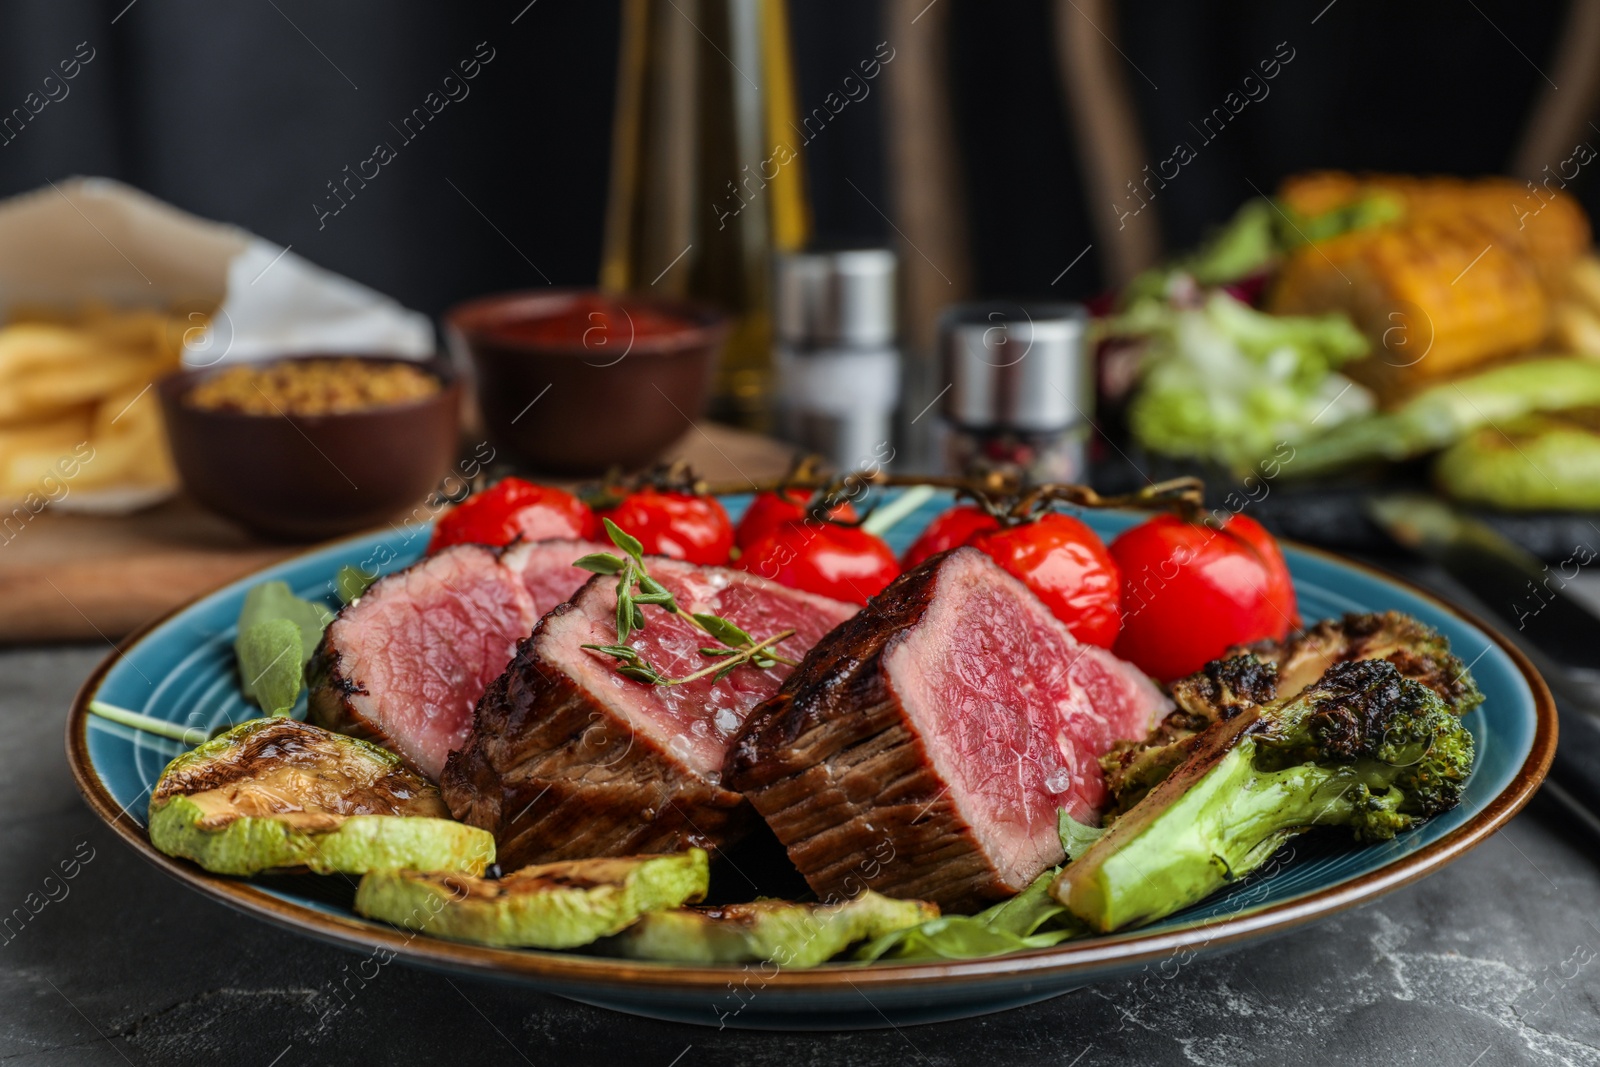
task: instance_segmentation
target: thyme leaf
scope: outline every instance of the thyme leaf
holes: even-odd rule
[[[726,645],[739,648],[747,647],[753,644],[753,639],[749,634],[732,622],[716,615],[705,613],[693,613],[692,618],[706,633]]]
[[[573,565],[600,574],[617,574],[615,621],[616,644],[586,644],[580,647],[618,660],[617,672],[634,680],[657,685],[679,685],[710,676],[714,682],[721,680],[738,667],[747,664],[767,670],[781,663],[793,666],[798,662],[775,652],[774,646],[794,634],[792,628],[759,641],[732,621],[711,613],[689,613],[679,606],[670,590],[648,573],[643,557],[643,544],[609,519],[602,520],[612,544],[626,554],[626,559],[609,553],[593,553],[576,560]],[[655,606],[674,614],[726,647],[701,647],[701,654],[721,661],[678,679],[668,678],[627,643],[634,632],[645,628],[644,605]]]
[[[602,520],[609,537],[613,544],[629,555],[643,570],[643,546],[639,540],[621,529],[609,517]]]
[[[625,561],[618,557],[609,553],[592,553],[584,556],[573,562],[573,566],[601,574],[617,574],[625,567]]]

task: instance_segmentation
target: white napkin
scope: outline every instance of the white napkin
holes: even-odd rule
[[[90,300],[121,307],[149,306],[214,309],[210,330],[195,329],[188,343],[184,363],[196,367],[283,354],[337,351],[384,352],[424,359],[435,351],[433,328],[428,318],[367,287],[319,267],[294,253],[236,227],[198,218],[111,178],[67,179],[0,202],[0,319],[19,303],[73,307]]]

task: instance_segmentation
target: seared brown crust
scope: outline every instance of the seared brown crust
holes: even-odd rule
[[[349,698],[354,695],[366,695],[365,688],[349,679],[341,667],[341,653],[334,647],[331,624],[325,631],[305,670],[308,689],[308,721],[327,729],[363,739],[393,750],[388,735],[369,720],[359,714]]]
[[[956,807],[883,670],[883,658],[924,615],[934,595],[940,566],[949,553],[933,557],[895,582],[813,648],[775,696],[757,707],[736,738],[724,763],[724,782],[747,796],[775,832],[813,889],[827,902],[854,896],[866,887],[891,896],[933,900],[949,912],[971,911],[1011,894]]]
[[[755,826],[755,816],[739,794],[708,783],[689,772],[644,734],[628,730],[564,671],[540,661],[537,646],[546,627],[570,610],[583,591],[545,617],[519,648],[507,670],[488,687],[478,704],[467,744],[450,755],[440,781],[444,797],[456,818],[494,833],[498,860],[506,868],[571,859],[674,852],[693,846],[709,849],[734,842]]]

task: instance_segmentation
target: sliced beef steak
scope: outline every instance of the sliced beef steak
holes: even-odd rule
[[[933,559],[903,576],[811,651],[775,697],[753,712],[727,756],[723,782],[746,795],[784,843],[797,867],[823,898],[854,895],[864,885],[889,895],[934,900],[950,911],[968,911],[1018,891],[1063,856],[1056,827],[1060,808],[1089,821],[1107,798],[1097,758],[1116,740],[1143,736],[1172,706],[1148,677],[1102,648],[1078,643],[1028,589],[975,549],[961,548]]]
[[[615,547],[586,541],[560,539],[517,543],[502,551],[500,563],[521,579],[533,602],[534,621],[570,598],[591,576],[591,572],[572,566],[572,562],[584,555],[600,552],[615,552]],[[532,628],[532,624],[517,637],[518,641],[528,636]]]
[[[320,725],[376,741],[399,753],[429,778],[437,779],[449,752],[464,742],[477,698],[512,658],[517,642],[528,635],[541,615],[569,597],[590,576],[570,562],[602,546],[576,541],[547,541],[517,545],[503,551],[473,544],[450,547],[372,585],[360,599],[343,609],[329,627],[310,665],[310,717]]]
[[[752,708],[775,692],[791,668],[781,664],[767,671],[743,665],[718,682],[708,678],[670,687],[632,681],[615,672],[616,661],[580,646],[615,644],[615,577],[597,576],[564,606],[546,615],[505,671],[483,694],[467,744],[451,756],[440,785],[455,817],[495,833],[499,863],[508,867],[567,859],[674,851],[690,845],[713,847],[730,843],[748,830],[756,818],[739,795],[719,785],[725,749]],[[748,573],[651,558],[648,568],[686,611],[719,614],[759,639],[792,628],[795,632],[777,650],[796,660],[829,630],[855,612],[855,607],[777,585]],[[645,607],[646,626],[628,642],[666,677],[684,677],[714,662],[698,650],[714,643],[700,630],[658,608]]]

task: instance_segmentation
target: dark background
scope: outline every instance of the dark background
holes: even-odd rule
[[[76,173],[114,176],[199,215],[236,223],[431,314],[468,295],[537,284],[592,284],[597,274],[616,63],[618,4],[593,0],[476,3],[148,0],[9,0],[0,11],[0,113],[8,113],[85,40],[96,51],[63,100],[50,104],[0,154],[0,195],[22,192]],[[1549,68],[1566,5],[1495,0],[1446,0],[1400,4],[1350,0],[1304,2],[1138,0],[1120,5],[1122,42],[1152,161],[1160,158],[1282,41],[1295,51],[1263,101],[1249,105],[1158,200],[1168,247],[1183,247],[1282,176],[1311,166],[1472,174],[1504,170]],[[951,6],[949,77],[957,107],[978,295],[1037,296],[1093,236],[1084,198],[1052,49],[1050,5],[1039,0],[937,0]],[[888,226],[861,194],[886,204],[880,83],[863,103],[850,105],[808,149],[807,167],[819,239],[886,242]],[[817,104],[875,45],[918,28],[886,26],[871,0],[790,0],[802,112]],[[482,40],[495,52],[465,100],[449,105],[358,197],[320,229],[314,204],[345,165],[354,166]],[[1094,252],[1054,293],[1086,297],[1103,284]],[[1573,189],[1595,210],[1594,183],[1581,173]]]

